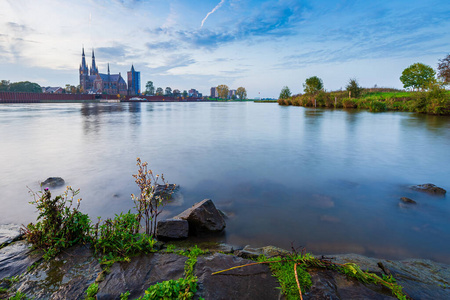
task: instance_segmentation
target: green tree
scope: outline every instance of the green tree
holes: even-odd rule
[[[238,87],[236,93],[239,99],[242,100],[247,98],[247,93],[245,88],[243,87]]]
[[[223,84],[218,86],[217,85],[217,89],[219,98],[223,99],[227,99],[228,98],[229,90],[228,86]]]
[[[172,89],[170,87],[166,87],[165,90],[165,95],[168,96],[172,96]]]
[[[30,81],[27,81],[23,82],[19,82],[13,83],[9,85],[9,91],[16,92],[25,92],[38,93],[42,93],[42,89],[40,85],[36,83],[28,82]]]
[[[156,95],[158,96],[162,96],[163,94],[163,89],[160,87],[159,86],[156,90]]]
[[[353,97],[356,98],[360,97],[361,94],[363,90],[364,89],[360,86],[355,78],[351,78],[348,83],[346,87],[346,89],[349,93],[349,98]]]
[[[284,86],[281,91],[279,97],[279,99],[289,99],[291,96],[291,92],[289,88],[287,87],[289,86]]]
[[[303,85],[305,94],[309,94],[314,95],[323,89],[323,83],[321,79],[316,76],[315,76],[308,78]]]
[[[450,84],[450,54],[448,54],[444,59],[440,59],[439,62],[440,62],[438,65],[438,76],[444,83],[449,84]]]
[[[185,99],[188,95],[188,93],[185,89],[182,94]]]
[[[430,66],[420,63],[416,63],[411,65],[402,72],[400,79],[403,84],[404,88],[410,88],[420,90],[418,89],[424,90],[428,88],[435,80],[435,71]]]
[[[155,93],[155,88],[152,81],[147,81],[146,85],[146,89],[145,94],[148,95],[154,95]]]
[[[8,80],[1,80],[0,85],[0,91],[8,91],[10,83],[10,81]]]

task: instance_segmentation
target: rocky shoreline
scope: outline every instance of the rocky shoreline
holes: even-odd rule
[[[43,258],[44,252],[40,250],[33,250],[31,244],[24,240],[19,225],[0,225],[0,299],[29,299],[85,299],[90,288],[93,284],[97,287],[94,296],[88,299],[135,299],[145,295],[148,288],[162,282],[181,279],[185,274],[193,247],[197,250],[191,272],[196,281],[195,295],[193,299],[287,299],[280,287],[283,283],[275,278],[268,263],[255,264],[255,260],[262,255],[269,259],[290,257],[291,252],[272,246],[253,248],[249,246],[241,247],[218,243],[194,243],[192,237],[220,234],[226,226],[223,212],[217,209],[211,199],[205,199],[171,219],[159,221],[156,232],[159,241],[154,247],[152,253],[142,253],[121,261],[117,261],[106,267],[102,263],[89,244],[80,244],[63,250],[55,257],[49,260]],[[435,262],[423,259],[391,260],[371,258],[355,254],[343,254],[328,256],[316,256],[316,261],[345,266],[356,264],[355,272],[367,271],[383,279],[387,276],[392,276],[403,289],[404,294],[411,299],[450,299],[450,265]],[[333,268],[325,268],[310,264],[307,269],[312,285],[303,295],[303,299],[397,299],[391,289],[379,284],[364,283]],[[421,191],[444,196],[445,190],[429,184],[412,187]],[[414,204],[414,200],[407,198],[401,198],[401,203]],[[127,291],[129,298],[121,298]],[[218,274],[212,274],[223,270],[228,270]],[[235,267],[251,264],[241,268]]]
[[[107,273],[103,272],[98,260],[88,245],[81,245],[67,249],[49,261],[43,261],[41,251],[32,251],[30,245],[22,239],[17,225],[1,225],[0,230],[0,241],[2,241],[0,252],[0,287],[9,291],[0,294],[0,298],[6,299],[18,291],[31,298],[38,299],[85,299],[87,288],[94,282],[100,283],[96,299],[120,299],[120,294],[129,291],[131,300],[143,295],[148,287],[159,282],[182,277],[187,257],[167,250],[167,244],[160,244],[160,250],[154,253],[132,257],[130,261],[115,263]],[[195,299],[203,298],[208,299],[285,299],[279,289],[279,284],[267,265],[256,265],[237,269],[212,276],[213,272],[255,262],[250,259],[263,253],[268,257],[281,255],[287,251],[274,247],[252,248],[248,246],[238,250],[227,244],[217,244],[205,254],[199,256],[193,271],[198,278],[198,290],[195,295]],[[404,289],[405,293],[413,299],[450,299],[450,265],[436,263],[429,260],[411,259],[398,261],[370,258],[354,254],[327,256],[337,263],[356,263],[363,269],[379,275],[390,273]],[[365,284],[334,271],[318,268],[309,270],[311,275],[313,285],[309,291],[303,295],[303,299],[396,299],[387,288],[377,285]]]

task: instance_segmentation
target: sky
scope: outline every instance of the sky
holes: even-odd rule
[[[108,62],[112,73],[121,73],[124,79],[132,64],[141,74],[141,90],[145,89],[145,83],[150,80],[157,87],[185,90],[194,88],[209,96],[211,87],[224,83],[231,89],[245,87],[249,98],[277,98],[283,86],[288,86],[294,94],[303,92],[303,84],[308,77],[317,76],[322,79],[326,90],[344,89],[350,78],[356,78],[362,87],[384,87],[403,88],[399,78],[403,70],[413,63],[421,62],[436,69],[438,62],[450,52],[450,0],[431,0],[427,1],[405,0],[378,1],[326,0],[307,1],[299,0],[194,0],[76,0],[0,0],[0,80],[36,82],[42,86],[78,85],[82,48],[84,47],[89,67],[93,48],[100,73],[106,73]]]

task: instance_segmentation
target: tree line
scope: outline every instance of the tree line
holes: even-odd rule
[[[400,80],[407,92],[393,89],[382,89],[374,87],[373,89],[365,89],[359,85],[356,78],[349,79],[344,91],[325,92],[322,79],[315,76],[306,79],[303,85],[303,90],[304,94],[292,95],[289,87],[284,86],[280,93],[278,103],[281,105],[297,105],[302,106],[325,107],[366,108],[372,111],[398,110],[403,111],[411,111],[435,114],[450,114],[450,92],[444,88],[450,84],[450,53],[444,58],[439,60],[437,68],[437,72],[431,67],[422,63],[415,63],[404,69],[400,77]]]
[[[39,84],[27,81],[20,82],[16,82],[12,83],[8,80],[1,80],[0,83],[0,92],[23,92],[38,93],[42,93],[42,89],[40,85]]]

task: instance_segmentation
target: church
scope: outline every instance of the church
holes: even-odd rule
[[[116,94],[125,95],[136,95],[140,93],[140,72],[135,71],[134,66],[132,66],[131,70],[128,74],[128,85],[122,77],[120,73],[116,74],[111,74],[108,62],[108,67],[107,74],[99,73],[98,68],[96,65],[95,60],[94,50],[92,50],[92,62],[89,70],[85,57],[84,46],[82,52],[82,61],[79,68],[80,84],[83,93],[111,94],[118,95]]]

